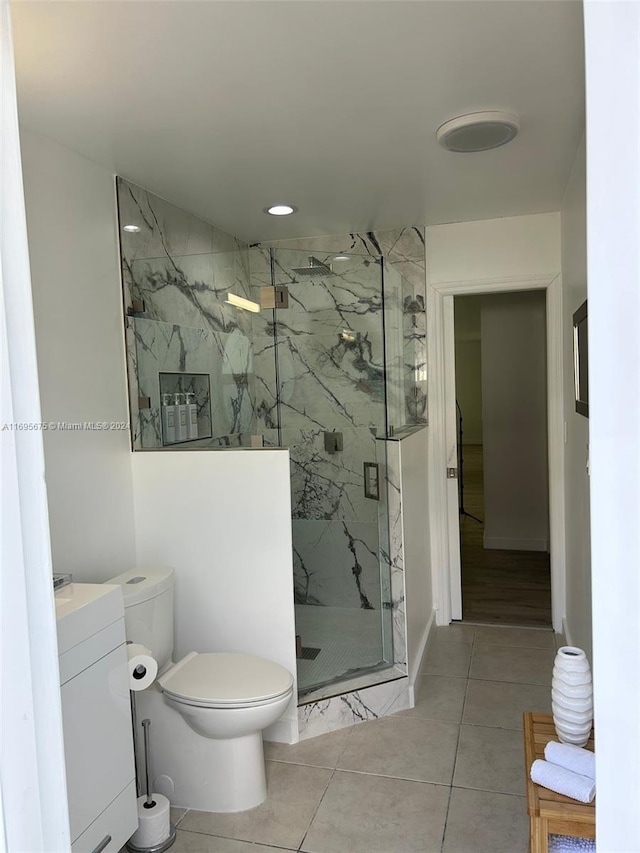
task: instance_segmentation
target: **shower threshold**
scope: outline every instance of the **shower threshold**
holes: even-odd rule
[[[365,688],[407,677],[406,672],[394,665],[386,662],[382,662],[376,666],[361,670],[348,672],[338,677],[321,684],[317,684],[304,688],[299,688],[298,695],[298,707],[321,700],[331,698]]]

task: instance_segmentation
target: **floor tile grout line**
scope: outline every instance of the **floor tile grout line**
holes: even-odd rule
[[[470,678],[467,678],[466,681],[464,697],[463,702],[462,712],[460,722],[461,727],[464,723],[464,720],[467,703],[469,686]]]
[[[182,821],[187,815],[189,813],[190,809],[185,809],[184,813],[175,821],[174,825],[177,829]],[[175,807],[173,808],[177,808],[179,807]]]
[[[518,794],[512,792],[498,791],[492,789],[476,788],[469,786],[458,785],[452,786],[452,790],[477,791],[481,793],[497,794],[503,796],[513,797],[519,799],[526,800],[526,793]]]
[[[298,851],[301,851],[314,820],[326,795],[329,787],[338,769],[334,768],[330,776],[309,822],[301,840],[297,848]]]
[[[465,692],[465,701],[463,705],[463,716],[460,723],[458,727],[458,734],[456,744],[456,748],[455,752],[451,778],[451,785],[453,786],[458,758],[459,749],[460,745],[460,741],[462,730],[462,720],[464,716],[464,706],[466,703],[466,689]],[[467,681],[467,687],[468,685],[468,679]]]
[[[447,806],[444,821],[440,846],[441,853],[443,853],[446,835],[446,831],[451,803],[451,799],[453,787],[449,785],[449,794],[447,802]]]
[[[338,766],[349,744],[352,735],[355,728],[353,725],[345,740],[345,744],[337,757],[335,762],[334,771],[338,769]]]
[[[412,778],[404,776],[398,776],[368,771],[339,768],[336,768],[335,773],[347,773],[359,776],[364,776],[412,783],[424,785],[429,785],[441,787],[451,787],[451,782],[438,782],[430,780]]]
[[[461,720],[458,729],[453,765],[451,775],[451,780],[443,830],[441,845],[441,851],[443,851],[444,847],[448,822],[449,812],[451,805],[451,800],[452,794],[459,749],[462,725],[462,721],[464,714],[464,710],[466,703],[466,694],[468,687],[468,683],[469,679],[467,677],[467,682],[465,686],[465,698],[463,702],[463,706]]]
[[[208,833],[198,830],[187,829],[180,831],[190,833],[197,835],[205,836],[208,838],[216,838],[238,842],[243,844],[260,845],[275,850],[291,851],[291,853],[296,853],[301,848],[296,848],[284,847],[267,842],[261,841],[248,841],[243,839],[239,839],[232,836],[218,834]]]
[[[513,681],[491,677],[492,678],[484,677],[480,677],[476,676],[467,678],[467,680],[487,682],[494,682],[502,684],[511,684],[525,686],[529,686],[551,688],[551,680],[547,683],[525,681]]]
[[[469,785],[456,785],[451,787],[453,788],[461,790],[477,791],[483,793],[496,794],[514,797],[526,800],[526,792],[519,793],[515,793],[512,791],[508,791],[476,787]]]

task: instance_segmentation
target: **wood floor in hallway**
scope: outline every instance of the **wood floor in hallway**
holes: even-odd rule
[[[551,591],[549,554],[545,552],[500,550],[488,550],[483,548],[484,525],[468,517],[460,515],[463,620],[476,623],[490,623],[547,628],[551,626]],[[484,520],[483,461],[481,445],[464,445],[464,507],[467,513]]]

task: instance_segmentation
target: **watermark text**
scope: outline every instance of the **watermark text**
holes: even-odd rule
[[[119,421],[90,421],[76,422],[54,421],[41,422],[20,422],[2,423],[0,426],[0,431],[76,431],[111,431],[128,430],[130,426],[129,422]]]

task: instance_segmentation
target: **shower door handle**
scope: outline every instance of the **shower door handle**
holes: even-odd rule
[[[364,462],[364,497],[378,501],[380,500],[380,467],[378,463],[370,462]]]

